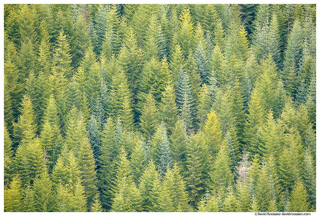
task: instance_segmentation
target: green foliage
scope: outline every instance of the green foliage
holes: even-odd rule
[[[241,4],[164,4],[160,5],[114,4],[69,5],[65,4],[5,4],[4,9],[4,206],[4,211],[41,212],[103,212],[107,211],[156,212],[236,212],[316,211],[316,4],[263,4],[259,5]]]
[[[302,182],[298,181],[295,185],[294,187],[291,195],[290,210],[296,212],[304,212],[309,210],[309,204],[307,200],[307,193],[305,188]]]

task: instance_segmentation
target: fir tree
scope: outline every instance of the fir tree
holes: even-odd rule
[[[22,191],[20,178],[17,176],[15,176],[11,182],[10,187],[11,188],[5,188],[4,191],[4,200],[5,200],[4,204],[4,208],[5,212],[18,212],[22,210],[22,195],[23,191]]]
[[[297,181],[295,185],[291,194],[290,209],[291,211],[298,212],[302,212],[309,211],[309,204],[307,200],[307,192],[302,182],[298,181]]]
[[[152,94],[149,93],[146,98],[146,102],[145,103],[142,111],[142,115],[140,117],[140,124],[141,130],[144,134],[146,138],[150,138],[154,133],[158,124],[158,113],[157,106],[156,108],[154,97],[153,99]]]
[[[89,210],[92,204],[94,196],[97,194],[97,189],[96,185],[97,181],[96,176],[96,168],[93,153],[90,146],[90,142],[89,142],[88,138],[82,138],[81,143],[79,151],[78,161],[81,179],[82,180],[82,184],[85,188],[85,195],[87,198],[87,209]]]

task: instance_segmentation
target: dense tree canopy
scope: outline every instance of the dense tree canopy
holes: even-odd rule
[[[316,5],[228,5],[154,5],[99,5],[95,4],[11,5],[4,6],[4,210],[8,212],[17,211],[69,212],[136,211],[168,212],[267,211],[316,211]]]

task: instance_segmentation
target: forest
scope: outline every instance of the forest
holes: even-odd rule
[[[84,5],[78,4],[5,4],[4,12],[4,212],[312,212],[316,211],[316,5],[296,4],[237,4],[170,4],[166,5],[146,4],[119,4],[115,5],[91,4]]]

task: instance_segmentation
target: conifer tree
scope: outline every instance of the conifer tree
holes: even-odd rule
[[[211,179],[213,183],[213,187],[221,190],[229,185],[229,183],[233,183],[234,179],[234,177],[232,173],[231,172],[231,162],[229,154],[230,150],[226,144],[221,145],[221,146],[217,155],[215,158],[215,162],[213,166],[213,170],[211,174]]]
[[[199,203],[199,212],[217,212],[219,211],[219,207],[217,202],[217,198],[213,195],[210,195],[208,191],[207,190],[205,195]]]
[[[19,174],[23,186],[31,182],[31,185],[36,178],[36,177],[42,173],[45,169],[45,161],[43,152],[41,144],[39,138],[36,138],[31,141],[27,143],[21,144],[17,149],[15,158],[14,167],[15,171]]]
[[[57,47],[55,50],[54,58],[53,63],[56,68],[57,72],[64,75],[66,78],[70,78],[72,76],[71,59],[70,50],[68,42],[66,38],[66,36],[63,31],[61,31],[59,36],[57,39]]]
[[[186,72],[187,76],[188,75],[190,82],[192,95],[196,104],[199,103],[199,96],[200,92],[199,90],[202,83],[196,60],[194,56],[193,52],[190,51],[188,57],[188,58],[185,63],[184,67],[183,67]],[[179,75],[178,76],[179,78]]]
[[[73,212],[86,212],[87,209],[86,204],[87,206],[85,194],[85,190],[84,186],[82,186],[80,181],[78,181],[76,185],[74,187],[73,198],[72,196],[71,204],[73,208],[72,209]]]
[[[221,48],[217,45],[216,45],[213,51],[211,65],[212,70],[214,70],[216,76],[217,82],[218,83],[220,87],[224,86],[230,82],[230,78],[231,76],[230,71],[226,69],[227,65],[226,59],[221,50],[223,48]]]
[[[178,75],[180,71],[179,71],[181,67],[184,68],[184,60],[180,45],[177,44],[174,48],[170,57],[170,69],[172,72],[173,77],[173,81],[177,81],[178,79]]]
[[[112,186],[112,182],[115,174],[115,159],[118,153],[119,148],[116,141],[115,127],[113,121],[113,120],[110,116],[104,126],[104,130],[101,133],[101,154],[99,158],[100,166],[98,170],[99,188],[101,195],[101,203],[102,207],[106,210],[111,207],[111,202],[113,195],[111,190]]]
[[[133,130],[134,122],[133,122],[134,120],[133,111],[131,107],[130,98],[129,100],[128,96],[125,96],[124,101],[123,99],[122,109],[120,115],[121,122],[123,126],[125,129],[130,131]]]
[[[98,193],[94,198],[93,201],[93,203],[91,207],[90,212],[102,212],[103,210],[100,202],[99,195]]]
[[[187,143],[186,154],[186,162],[187,170],[185,174],[187,181],[187,190],[188,190],[191,203],[193,206],[199,201],[201,196],[209,186],[209,175],[211,167],[209,164],[211,159],[209,152],[208,154],[209,148],[205,142],[203,138],[203,134],[199,133],[199,134],[192,136]]]
[[[302,182],[301,181],[297,181],[295,185],[291,194],[290,209],[291,211],[298,212],[304,212],[309,211],[309,204],[307,200],[307,192]]]
[[[149,93],[146,97],[146,101],[143,107],[142,114],[140,117],[140,122],[141,132],[143,132],[146,138],[150,138],[154,133],[158,124],[159,119],[158,116],[158,110],[156,106],[155,101],[152,95],[152,94]]]
[[[202,83],[204,83],[208,84],[209,70],[209,63],[206,56],[203,46],[202,42],[200,40],[195,51],[195,58],[197,65],[199,73],[201,77]]]
[[[174,127],[174,126],[177,120],[177,115],[178,111],[176,106],[175,99],[174,89],[169,85],[168,85],[163,93],[163,95],[161,99],[160,111],[161,115],[161,119],[165,124],[167,128],[169,136],[173,131]]]
[[[4,181],[5,185],[9,185],[10,180],[11,181],[13,173],[13,169],[12,164],[14,159],[13,156],[12,142],[9,135],[7,128],[5,126],[4,131]]]
[[[30,97],[28,95],[24,95],[21,105],[21,115],[20,115],[17,123],[14,123],[14,133],[13,135],[14,139],[14,143],[13,148],[16,149],[20,142],[24,143],[28,143],[30,141],[35,137],[36,129],[36,125],[33,107],[32,104]]]
[[[161,140],[158,151],[159,165],[159,171],[161,176],[163,176],[167,170],[171,168],[172,166],[172,155],[170,149],[170,145],[167,134],[166,128],[163,122],[162,122],[160,127],[162,127],[162,135]]]
[[[268,206],[271,199],[272,192],[271,191],[269,182],[265,167],[261,167],[263,168],[260,171],[259,177],[258,179],[257,186],[255,192],[255,199],[256,197],[258,204],[259,202],[260,210],[263,211],[267,211]]]
[[[211,111],[207,116],[207,120],[204,127],[205,136],[206,142],[209,147],[211,155],[214,156],[218,151],[219,150],[222,143],[221,138],[220,124],[217,117],[216,113],[212,110]]]
[[[175,161],[182,171],[185,171],[186,169],[186,164],[185,166],[186,160],[186,150],[188,138],[186,132],[185,128],[182,121],[181,120],[177,120],[177,121],[170,137],[170,148],[172,155],[174,161]]]
[[[14,176],[12,182],[11,180],[10,186],[8,189],[7,186],[4,190],[4,200],[5,200],[4,204],[4,208],[5,212],[18,212],[22,210],[22,195],[23,191],[22,191],[20,178],[18,176]]]
[[[130,163],[133,180],[137,185],[139,181],[139,180],[142,175],[144,171],[146,160],[145,162],[144,152],[142,144],[143,144],[141,140],[139,138],[136,143],[135,141],[135,145],[132,152],[131,157]]]
[[[35,204],[34,199],[35,199],[34,197],[35,193],[34,195],[34,190],[32,189],[30,185],[29,185],[25,188],[24,192],[23,201],[23,212],[35,212],[35,206],[34,206]]]
[[[304,181],[304,184],[307,191],[308,199],[309,204],[310,202],[310,207],[314,209],[316,209],[316,205],[315,207],[316,201],[316,190],[315,192],[316,184],[316,177],[313,165],[314,163],[313,159],[310,152],[310,149],[307,148],[306,152],[305,150],[304,160],[304,164],[305,164],[303,177]]]
[[[193,22],[192,22],[189,10],[186,9],[181,13],[180,18],[180,25],[181,27],[179,31],[179,40],[181,48],[182,53],[184,57],[185,58],[186,58],[188,54],[190,49],[192,50],[194,49],[193,44]]]
[[[167,193],[171,199],[170,199],[172,202],[172,206],[174,206],[174,210],[172,211],[182,212],[187,211],[188,207],[187,203],[188,195],[187,195],[185,183],[180,174],[180,170],[175,164],[172,168],[172,169],[167,170],[162,186],[165,188],[163,190],[167,192]]]
[[[47,171],[45,171],[41,173],[41,175],[35,180],[34,184],[35,202],[35,210],[41,212],[45,212],[54,211],[55,202],[54,195],[52,188],[52,183],[48,174]]]
[[[249,152],[251,152],[254,156],[254,154],[258,153],[258,149],[259,141],[257,136],[257,132],[259,128],[262,124],[264,120],[264,112],[263,108],[261,104],[261,97],[259,92],[255,89],[254,88],[249,105],[247,121],[245,125],[246,137],[246,141],[248,146]]]
[[[157,211],[157,206],[159,201],[160,185],[157,185],[159,182],[160,177],[158,172],[156,171],[156,167],[152,160],[151,160],[148,165],[148,166],[145,170],[140,179],[139,188],[141,194],[142,200],[142,207],[143,211],[147,211],[152,212]]]
[[[101,144],[100,143],[99,131],[98,129],[97,122],[94,116],[92,115],[91,114],[90,120],[87,127],[88,129],[89,135],[89,139],[91,146],[91,148],[93,152],[93,154],[96,164],[98,164],[98,158],[99,158],[101,154],[100,149]]]
[[[80,147],[79,152],[78,161],[81,179],[82,180],[82,184],[85,188],[85,195],[87,198],[87,209],[89,210],[92,204],[94,196],[97,194],[97,189],[96,185],[97,181],[96,176],[96,168],[92,150],[88,138],[84,137],[85,138],[82,138]]]

